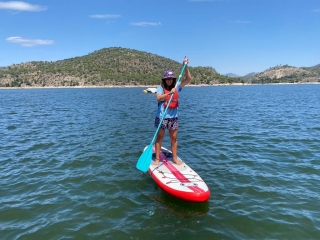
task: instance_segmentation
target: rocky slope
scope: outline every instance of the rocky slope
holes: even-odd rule
[[[285,65],[281,66],[277,66],[269,69],[263,72],[255,74],[255,75],[248,80],[252,83],[297,83],[316,82],[320,82],[320,75],[316,70],[317,68],[313,69],[301,68],[294,67],[292,66]]]

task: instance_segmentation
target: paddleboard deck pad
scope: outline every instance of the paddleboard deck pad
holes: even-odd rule
[[[193,170],[183,161],[178,157],[178,161],[182,161],[182,165],[178,165],[173,162],[172,156],[172,152],[167,149],[163,147],[161,148],[159,165],[157,167],[155,164],[155,149],[153,145],[152,160],[148,170],[149,173],[157,185],[166,193],[178,199],[189,202],[200,203],[204,202],[208,200],[210,196],[210,191],[208,187],[201,177]],[[146,146],[144,150],[146,150],[148,146]]]

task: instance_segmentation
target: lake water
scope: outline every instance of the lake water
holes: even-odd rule
[[[185,203],[164,194],[156,185],[148,174],[138,171],[135,166],[143,148],[150,143],[155,132],[153,123],[156,107],[155,94],[142,94],[143,88],[57,89],[30,89],[0,90],[0,239],[9,239],[198,239],[320,239],[320,85],[263,85],[253,86],[187,87],[181,91],[178,145],[178,155],[204,179],[211,191],[210,200],[202,204]],[[169,147],[169,139],[167,135],[162,145]]]

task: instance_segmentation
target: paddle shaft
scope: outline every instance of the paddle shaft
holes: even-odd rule
[[[164,112],[162,116],[156,131],[152,140],[150,144],[152,146],[154,143],[159,130],[166,114],[173,97],[174,94],[171,94],[171,96],[166,107]],[[178,84],[181,81],[182,75],[187,65],[187,63],[184,63],[184,65],[181,71],[177,82],[175,86],[176,88]]]

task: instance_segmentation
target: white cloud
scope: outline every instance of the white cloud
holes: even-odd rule
[[[161,22],[134,22],[136,23],[131,23],[131,25],[138,26],[157,26],[161,25]]]
[[[37,5],[33,5],[25,2],[15,1],[11,1],[7,2],[0,2],[0,9],[14,10],[17,11],[33,11],[37,12],[46,10],[47,8],[48,7]]]
[[[10,37],[5,40],[12,43],[16,43],[21,45],[22,46],[27,47],[31,47],[39,45],[50,45],[54,44],[54,42],[53,40],[49,40],[33,39],[29,39],[13,36],[15,37]]]
[[[107,14],[101,15],[103,14],[93,14],[95,15],[90,15],[91,18],[103,19],[106,18],[117,18],[121,17],[121,15]]]

